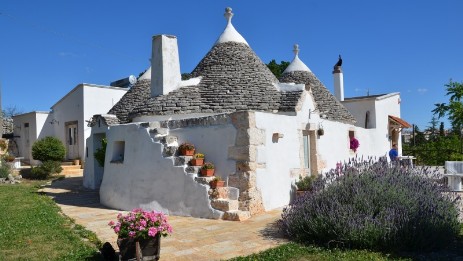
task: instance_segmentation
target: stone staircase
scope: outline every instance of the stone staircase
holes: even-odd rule
[[[60,174],[65,176],[68,177],[76,177],[83,176],[83,170],[81,165],[74,165],[72,161],[65,161],[61,163],[61,167],[63,168],[62,172]]]
[[[189,163],[193,156],[186,156],[178,155],[178,142],[177,137],[168,134],[168,129],[157,127],[159,128],[150,129],[150,134],[154,142],[161,143],[163,146],[163,157],[172,159],[173,167],[179,167],[184,169],[185,174],[191,176],[194,181],[207,187],[209,196],[210,204],[212,208],[223,212],[222,219],[234,221],[242,221],[247,219],[251,216],[249,211],[245,211],[239,210],[239,189],[234,187],[221,187],[213,189],[210,188],[209,182],[213,180],[215,176],[209,177],[205,177],[198,175],[200,174],[201,166],[190,166]]]

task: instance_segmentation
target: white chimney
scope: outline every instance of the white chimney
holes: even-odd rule
[[[334,85],[334,93],[336,98],[340,101],[344,101],[344,93],[343,78],[343,74],[341,66],[335,66],[333,71]]]
[[[177,40],[176,36],[170,35],[157,35],[153,36],[151,65],[151,96],[153,97],[166,94],[178,88],[181,81],[181,77],[179,59]]]

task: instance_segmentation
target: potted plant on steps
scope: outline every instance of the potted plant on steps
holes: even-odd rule
[[[305,192],[310,191],[312,190],[312,186],[314,179],[315,181],[315,176],[311,175],[309,176],[304,176],[306,177],[299,176],[299,180],[295,182],[296,188],[297,186],[296,197],[298,197],[302,196]]]
[[[195,146],[193,144],[185,142],[180,145],[178,149],[179,149],[179,154],[185,156],[193,156],[195,151]]]
[[[138,250],[140,260],[159,260],[160,256],[160,242],[161,236],[165,237],[172,232],[172,228],[169,224],[166,217],[162,212],[150,211],[145,211],[141,209],[134,209],[126,215],[119,213],[116,222],[110,221],[108,225],[111,227],[118,236],[117,243],[119,248],[121,260],[131,260],[137,257],[137,242],[139,246],[139,252]]]
[[[212,163],[208,162],[204,164],[201,169],[201,175],[204,176],[213,176],[215,171],[215,167]]]
[[[221,179],[222,178],[218,176],[216,177],[209,183],[212,189],[214,189],[218,187],[224,187],[225,183],[225,181]]]
[[[190,165],[193,166],[202,166],[204,163],[204,154],[200,153],[196,153],[195,155],[194,153],[193,159],[190,160]]]

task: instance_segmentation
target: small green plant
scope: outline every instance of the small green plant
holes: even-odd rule
[[[104,137],[101,141],[101,147],[96,149],[95,154],[94,152],[94,157],[95,159],[101,167],[104,167],[106,150],[107,144],[107,139],[105,138]]]
[[[3,160],[1,161],[0,172],[0,178],[7,178],[9,174],[11,174],[12,170],[11,172],[11,165],[7,163]]]
[[[0,150],[5,151],[8,147],[8,140],[4,139],[0,139]]]
[[[208,162],[206,162],[202,167],[202,169],[215,169],[215,167],[212,163]]]
[[[196,147],[192,144],[187,142],[183,143],[179,146],[180,151],[181,150],[194,150],[195,148]]]
[[[215,176],[213,180],[214,181],[222,181],[222,178],[219,176]]]
[[[313,181],[315,180],[315,176],[311,176],[313,175],[309,176],[305,176],[305,177],[300,176],[298,181],[295,182],[295,184],[297,188],[297,190],[304,191],[309,191],[312,187]]]
[[[205,155],[201,153],[197,153],[195,154],[194,154],[193,158],[196,159],[204,159]]]
[[[35,179],[42,180],[47,179],[53,174],[60,173],[62,170],[62,166],[61,168],[60,162],[54,161],[45,161],[40,165],[31,169],[30,177],[31,179]]]
[[[32,156],[35,160],[39,160],[43,162],[48,161],[61,161],[64,159],[66,151],[64,146],[62,142],[58,139],[54,137],[49,136],[35,142],[32,147]]]

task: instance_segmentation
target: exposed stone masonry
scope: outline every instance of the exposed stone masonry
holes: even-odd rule
[[[105,114],[107,115],[97,114],[92,117],[88,123],[88,127],[92,127],[97,125],[99,121],[103,121],[101,122],[108,126],[116,125],[120,123],[119,119],[115,115],[111,115]]]
[[[126,121],[127,115],[120,110],[126,105],[125,112],[130,111],[128,119],[139,116],[202,113],[226,113],[245,110],[266,111],[270,112],[277,111],[294,111],[298,102],[301,97],[302,91],[288,92],[279,92],[274,85],[278,81],[268,68],[252,50],[247,44],[232,42],[226,42],[214,46],[193,71],[192,77],[203,77],[199,85],[183,87],[167,94],[150,98],[149,90],[141,90],[141,88],[149,88],[149,86],[136,84],[134,90],[130,90],[109,113],[116,113],[122,122]],[[140,91],[142,95],[134,95]]]
[[[306,84],[306,88],[308,91],[311,88],[315,103],[320,115],[326,115],[328,120],[331,120],[351,124],[355,124],[356,121],[354,117],[334,96],[312,72],[306,71],[295,71],[293,72],[285,73],[280,77],[280,81],[285,83],[289,82],[293,82],[299,84]]]
[[[236,160],[236,173],[229,175],[229,185],[238,188],[240,192],[239,199],[239,209],[243,211],[249,211],[251,215],[257,214],[265,211],[263,204],[261,193],[256,184],[256,169],[260,167],[257,163],[257,146],[265,143],[265,131],[257,128],[255,120],[255,114],[252,112],[238,112],[232,114],[231,117],[233,124],[237,130],[237,136],[234,148],[229,146],[229,158],[235,160]]]
[[[149,98],[151,94],[150,91],[150,87],[151,79],[146,79],[144,80],[139,80],[135,85],[130,88],[127,92],[111,109],[107,114],[113,114],[117,116],[122,124],[130,122],[128,115],[132,110],[134,108],[139,105],[143,104],[144,101]]]

